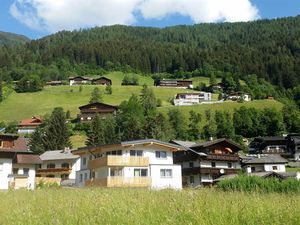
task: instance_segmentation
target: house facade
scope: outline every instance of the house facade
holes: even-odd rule
[[[154,83],[155,86],[167,87],[171,87],[188,88],[193,88],[193,84],[192,80],[159,80]]]
[[[41,162],[40,157],[33,153],[28,150],[27,141],[25,138],[20,138],[15,135],[0,135],[0,144],[1,142],[0,151],[0,189],[10,189],[8,188],[17,189],[23,188],[28,189],[35,189],[35,182],[36,168]]]
[[[232,93],[227,96],[225,96],[225,100],[237,101],[241,99],[244,101],[251,101],[252,99],[250,94],[235,92],[233,93]]]
[[[118,107],[102,103],[100,103],[96,102],[98,103],[93,103],[89,104],[79,107],[80,111],[80,114],[77,115],[77,117],[81,123],[88,122],[89,122],[98,114],[101,116],[105,116],[111,114],[115,114],[118,108]]]
[[[80,156],[81,160],[81,169],[76,174],[76,184],[81,187],[88,186],[113,187],[144,187],[157,189],[166,188],[182,189],[181,169],[181,165],[175,165],[173,161],[173,153],[177,151],[181,151],[186,148],[180,146],[152,139],[144,140],[130,141],[93,147],[80,148],[71,152]]]
[[[109,86],[107,85],[112,85],[112,83],[111,79],[105,77],[101,77],[99,78],[93,79],[92,84],[99,85],[105,85]]]
[[[211,100],[211,93],[205,92],[201,92],[199,93],[179,93],[175,96],[174,101],[173,100],[175,106],[183,106],[199,104],[202,102],[212,101]]]
[[[68,180],[73,183],[75,184],[76,175],[76,171],[80,171],[80,157],[72,154],[70,149],[65,149],[63,150],[48,151],[39,156],[41,157],[42,163],[37,171],[36,176],[39,177],[55,178],[59,178],[64,181],[64,180]]]
[[[79,76],[75,76],[77,77],[69,77],[69,84],[70,86],[77,85],[85,85],[92,84],[93,79],[89,77]]]
[[[35,116],[31,117],[33,118],[21,120],[18,125],[18,133],[21,134],[29,134],[34,132],[37,127],[41,125],[43,121],[41,117]]]
[[[188,150],[175,152],[174,161],[182,166],[183,186],[191,186],[193,187],[201,185],[210,185],[214,183],[217,178],[223,175],[236,174],[240,172],[241,166],[238,151],[243,149],[237,144],[229,140],[225,139],[216,139],[218,140],[209,141],[204,143],[198,144],[190,145]]]
[[[267,154],[263,155],[259,154],[257,155],[250,155],[242,157],[241,156],[242,162],[242,166],[245,172],[251,174],[249,173],[269,172],[283,173],[287,172],[285,167],[288,162],[287,160],[279,155],[273,154]]]

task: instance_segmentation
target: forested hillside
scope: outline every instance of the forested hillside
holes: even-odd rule
[[[58,66],[58,68],[71,68],[79,64],[85,64],[91,67],[111,69],[123,67],[129,67],[145,73],[158,73],[165,72],[172,73],[180,71],[198,71],[199,76],[213,72],[221,77],[225,71],[241,78],[249,74],[254,74],[281,87],[289,88],[297,86],[300,82],[300,16],[288,18],[241,23],[202,24],[190,26],[178,26],[161,29],[153,28],[118,26],[105,27],[69,32],[65,31],[28,43],[24,46],[13,49],[4,48],[0,52],[0,67],[10,69],[18,67],[22,67],[26,64],[31,63],[41,64],[45,66]]]
[[[22,35],[21,35],[10,33],[0,31],[0,46],[6,45],[7,46],[14,46],[19,44],[23,44],[30,41],[30,39]]]

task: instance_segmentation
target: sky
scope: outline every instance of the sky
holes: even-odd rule
[[[261,19],[269,19],[300,15],[300,0],[0,0],[0,31],[10,32],[24,35],[32,39],[36,39],[62,30],[70,30],[100,26],[119,24],[138,26],[145,26],[162,27],[185,24],[193,24],[209,22],[228,22],[251,21]]]

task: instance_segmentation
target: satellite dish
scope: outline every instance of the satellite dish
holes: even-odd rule
[[[225,173],[224,169],[220,169],[220,173],[223,174]]]

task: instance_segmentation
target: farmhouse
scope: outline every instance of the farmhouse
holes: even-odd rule
[[[254,139],[249,145],[249,153],[252,154],[278,154],[286,158],[287,158],[299,161],[300,159],[300,134],[288,134],[287,136],[269,137],[260,137],[254,138]]]
[[[31,117],[33,118],[21,120],[18,125],[18,133],[21,134],[26,134],[33,133],[37,127],[41,125],[43,121],[41,117],[35,116]]]
[[[173,153],[175,152],[184,150],[185,148],[180,146],[152,139],[144,140],[128,141],[119,143],[103,145],[92,147],[79,148],[78,150],[73,150],[72,153],[75,154],[80,155],[81,161],[81,169],[76,174],[76,184],[81,187],[86,186],[115,187],[147,187],[156,189],[167,188],[182,189],[181,166],[173,164]]]
[[[35,188],[35,184],[36,166],[41,163],[40,157],[33,153],[28,150],[27,139],[20,137],[16,135],[5,135],[1,134],[0,137],[0,189],[7,189],[11,188],[16,189],[22,188],[33,189]]]
[[[118,108],[118,107],[97,102],[96,103],[92,103],[79,107],[80,111],[80,114],[77,115],[77,119],[78,118],[80,122],[88,122],[92,120],[96,115],[97,114],[102,115],[100,116],[105,116],[109,114],[115,114]]]
[[[211,101],[211,93],[203,92],[199,92],[201,93],[178,93],[175,97],[174,101],[174,105],[177,106],[192,105],[199,104],[202,102]]]
[[[112,85],[112,83],[111,79],[105,77],[101,77],[99,78],[93,79],[92,84],[101,85]]]
[[[229,140],[223,138],[199,144],[190,145],[188,150],[175,152],[174,162],[182,165],[182,169],[183,183],[184,186],[190,186],[209,185],[213,184],[215,180],[222,175],[233,174],[238,173],[241,169],[240,161],[238,153],[242,148],[237,144]],[[174,143],[180,144],[178,141],[171,141]],[[186,144],[180,143],[184,146]]]
[[[40,167],[37,171],[37,177],[58,178],[59,180],[68,181],[75,184],[76,172],[76,171],[80,170],[80,160],[79,156],[73,155],[71,152],[71,150],[66,148],[66,149],[62,150],[48,151],[39,156],[41,157],[42,163]]]
[[[237,92],[234,92],[230,94],[226,96],[225,96],[224,100],[229,101],[227,100],[236,101],[240,100],[247,101],[251,101],[252,99],[251,100],[251,95],[249,94]]]
[[[75,76],[77,77],[69,77],[69,82],[70,86],[75,85],[81,85],[92,84],[93,79],[89,77],[79,76]]]
[[[155,86],[168,87],[173,87],[188,88],[192,88],[193,86],[193,82],[190,80],[159,80],[154,83]]]
[[[253,155],[245,156],[241,157],[242,161],[242,166],[244,170],[248,173],[267,172],[284,172],[286,171],[285,166],[288,162],[288,161],[279,155],[271,154],[263,155],[257,154],[259,155]]]

